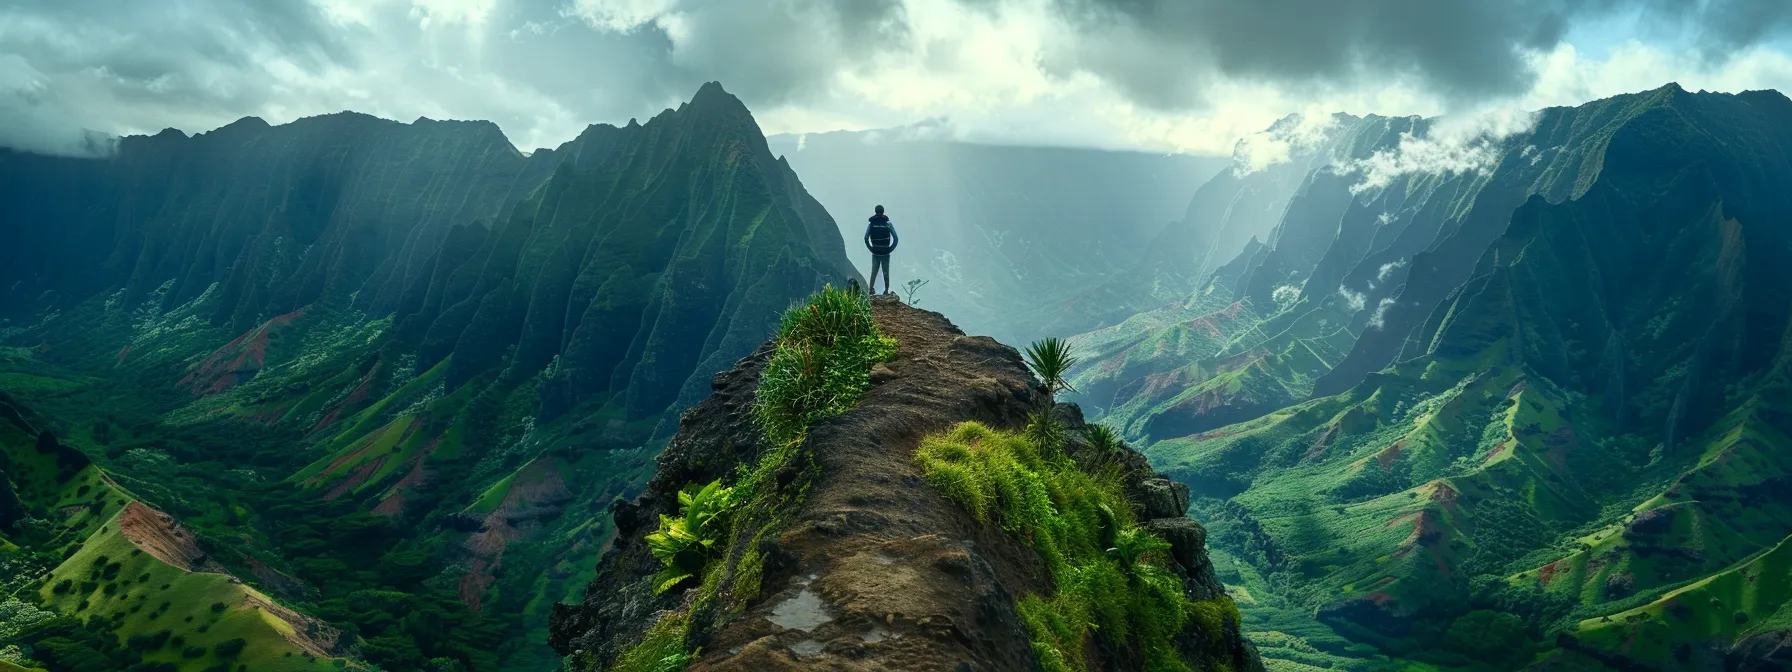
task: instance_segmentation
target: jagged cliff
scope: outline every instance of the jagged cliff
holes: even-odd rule
[[[49,418],[47,428],[144,501],[189,525],[205,549],[235,574],[358,637],[365,661],[386,669],[546,670],[560,663],[544,643],[548,606],[577,594],[610,533],[606,505],[638,492],[680,412],[704,397],[710,375],[749,353],[777,326],[778,311],[825,285],[855,276],[836,225],[784,161],[772,155],[749,109],[714,82],[683,105],[623,126],[596,125],[557,149],[521,154],[491,123],[420,120],[407,124],[345,112],[271,126],[253,118],[191,137],[175,131],[127,139],[107,158],[75,159],[0,152],[0,386]],[[64,542],[85,537],[31,532],[0,536],[56,568]],[[435,625],[420,631],[386,615],[427,611]],[[0,523],[15,516],[0,493]]]
[[[871,303],[876,324],[899,344],[894,357],[871,368],[868,388],[855,408],[812,425],[791,459],[784,459],[772,478],[789,513],[770,516],[777,524],[737,526],[725,562],[703,586],[656,593],[653,577],[662,568],[644,540],[663,516],[679,516],[681,491],[688,483],[737,482],[743,466],[760,462],[773,448],[755,421],[754,405],[762,371],[779,346],[770,343],[714,379],[711,396],[684,414],[680,430],[659,460],[659,472],[639,498],[614,507],[618,533],[581,605],[561,605],[552,618],[552,642],[577,668],[610,669],[674,620],[689,628],[682,649],[696,652],[690,669],[1040,670],[1038,645],[1017,610],[1017,600],[1054,590],[1046,561],[1022,537],[983,521],[929,484],[914,455],[923,440],[969,420],[999,429],[1018,429],[1044,398],[1017,351],[990,338],[967,336],[939,314],[915,309],[886,296]],[[1063,452],[1081,469],[1112,468],[1140,525],[1170,543],[1161,562],[1182,586],[1185,599],[1235,614],[1206,557],[1204,528],[1185,516],[1189,492],[1152,472],[1140,455],[1124,448],[1103,458],[1085,437],[1081,412],[1073,405],[1060,405],[1056,411],[1069,437]],[[1254,652],[1238,631],[1236,617],[1184,624],[1173,639],[1174,658],[1196,669],[1261,669]],[[1143,670],[1146,654],[1102,632],[1091,635],[1084,666],[1098,670]]]
[[[1195,509],[1211,529],[1222,578],[1252,595],[1246,619],[1268,659],[1333,667],[1370,666],[1369,655],[1392,655],[1440,666],[1499,669],[1745,669],[1777,650],[1792,612],[1783,550],[1792,531],[1792,417],[1786,413],[1792,382],[1792,276],[1785,262],[1792,236],[1787,166],[1792,166],[1792,100],[1777,92],[1697,93],[1673,86],[1537,113],[1528,130],[1480,145],[1491,152],[1485,170],[1401,175],[1384,188],[1335,169],[1312,172],[1265,244],[1252,246],[1190,301],[1077,341],[1095,352],[1075,382],[1165,473],[1193,487]]]

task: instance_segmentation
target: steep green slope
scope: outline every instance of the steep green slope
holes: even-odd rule
[[[1083,400],[1095,407],[1125,409],[1113,419],[1135,437],[1157,440],[1214,429],[1305,398],[1339,393],[1381,367],[1424,351],[1406,338],[1457,287],[1467,281],[1478,257],[1504,230],[1514,211],[1533,194],[1554,202],[1580,197],[1600,179],[1627,179],[1606,173],[1634,158],[1623,137],[1653,137],[1661,120],[1671,117],[1714,138],[1706,143],[1737,180],[1725,189],[1750,194],[1745,200],[1771,202],[1757,172],[1775,170],[1747,148],[1776,143],[1766,133],[1776,94],[1694,95],[1672,85],[1659,90],[1538,112],[1526,131],[1501,135],[1488,131],[1462,139],[1463,132],[1437,120],[1367,118],[1353,128],[1331,168],[1313,171],[1288,206],[1265,245],[1248,250],[1211,276],[1200,293],[1208,304],[1238,301],[1252,324],[1204,359],[1141,358],[1125,350],[1130,343],[1103,344],[1087,337],[1085,371],[1116,367],[1115,359],[1126,359],[1133,376],[1203,381],[1214,372],[1237,369],[1240,361],[1262,361],[1232,387],[1249,392],[1235,399],[1224,395],[1181,396],[1189,384],[1134,387],[1118,398],[1113,388],[1098,388]],[[1399,161],[1404,152],[1441,151],[1414,139],[1432,137],[1483,162],[1457,171],[1405,172],[1386,177],[1386,185],[1367,183],[1364,167]],[[1640,151],[1671,152],[1680,149],[1664,147]],[[1134,398],[1139,389],[1152,390],[1145,398]],[[1155,340],[1150,334],[1137,334],[1137,341]]]
[[[1445,242],[1416,257],[1399,299],[1442,292],[1444,299],[1404,337],[1402,361],[1343,390],[1241,422],[1155,442],[1146,451],[1164,471],[1192,486],[1218,546],[1242,561],[1237,580],[1265,591],[1285,610],[1305,610],[1346,640],[1448,666],[1522,667],[1539,650],[1538,665],[1582,665],[1621,660],[1674,668],[1723,663],[1742,638],[1776,634],[1777,589],[1766,583],[1760,593],[1724,588],[1792,534],[1786,507],[1789,442],[1787,371],[1792,275],[1785,271],[1792,200],[1768,186],[1792,180],[1792,102],[1777,94],[1693,94],[1672,88],[1589,106],[1603,129],[1578,163],[1599,169],[1580,173],[1562,201],[1542,189],[1493,229],[1476,231],[1478,205]],[[1491,231],[1475,263],[1446,269],[1445,259]],[[1367,343],[1397,328],[1390,317],[1385,331],[1367,330],[1348,356],[1359,360],[1383,345]],[[1700,610],[1721,602],[1725,626],[1686,610],[1700,587]],[[1485,655],[1489,640],[1511,657],[1495,662]],[[1546,112],[1537,133],[1552,128]]]
[[[343,628],[343,651],[388,669],[553,669],[559,657],[546,647],[546,612],[584,586],[609,535],[608,504],[638,490],[680,411],[707,392],[711,374],[746,354],[774,329],[779,310],[823,284],[855,277],[834,224],[782,161],[772,157],[751,115],[736,98],[710,83],[685,105],[628,127],[593,126],[572,143],[524,157],[487,124],[421,121],[407,125],[342,114],[272,128],[249,121],[188,139],[173,133],[127,141],[116,158],[83,163],[21,155],[0,156],[0,170],[19,178],[0,208],[64,226],[4,232],[61,268],[8,266],[0,387],[39,408],[56,436],[72,437],[136,496],[184,522],[209,558],[297,614]],[[31,186],[87,204],[20,197]],[[171,614],[195,606],[175,599]]]
[[[1350,190],[1352,177],[1328,167],[1336,161],[1367,157],[1396,144],[1422,120],[1336,115],[1320,139],[1310,139],[1291,160],[1248,172],[1245,156],[1198,191],[1183,222],[1167,229],[1153,245],[1152,258],[1124,278],[1126,283],[1148,285],[1173,304],[1152,307],[1121,325],[1074,339],[1086,359],[1074,376],[1082,401],[1102,411],[1133,438],[1162,439],[1245,419],[1307,396],[1314,380],[1342,358],[1356,337],[1347,327],[1348,312],[1337,310],[1308,318],[1300,330],[1289,329],[1309,312],[1301,301],[1300,285],[1326,258],[1336,241],[1380,226],[1379,206],[1356,202]],[[1266,132],[1288,134],[1298,119],[1291,116]]]
[[[1192,295],[1201,293],[1221,268],[1236,265],[1235,258],[1257,251],[1252,242],[1269,239],[1292,201],[1314,171],[1329,165],[1335,157],[1353,155],[1353,148],[1378,135],[1385,121],[1338,114],[1321,121],[1293,114],[1279,121],[1254,138],[1238,143],[1231,170],[1223,170],[1198,187],[1179,220],[1165,227],[1153,238],[1137,264],[1084,289],[1065,305],[1057,319],[1043,327],[1047,333],[1078,333],[1094,326],[1119,323],[1129,316],[1183,303]],[[1252,142],[1269,142],[1273,147],[1266,157]],[[1105,400],[1093,399],[1101,407]]]
[[[139,641],[112,659],[120,668],[143,661],[171,663],[183,670],[202,670],[221,664],[271,670],[330,670],[346,663],[337,630],[302,616],[241,582],[199,550],[188,531],[142,503],[75,447],[64,445],[32,424],[43,420],[15,400],[0,395],[0,471],[25,510],[21,518],[0,522],[0,538],[8,542],[0,557],[7,579],[0,588],[12,595],[27,595],[52,611],[92,620],[91,629],[122,642]],[[31,632],[15,632],[4,637],[9,645],[44,646],[44,639]],[[49,654],[57,670],[70,652]]]

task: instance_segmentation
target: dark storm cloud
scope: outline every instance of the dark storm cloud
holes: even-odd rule
[[[559,0],[535,0],[518,5],[517,11],[497,22],[494,39],[487,40],[484,65],[499,77],[542,93],[571,109],[590,115],[588,122],[608,121],[646,114],[687,97],[706,80],[670,64],[671,43],[661,33],[644,31],[627,34],[598,34],[580,20],[564,16]]]
[[[91,130],[105,131],[111,107],[130,105],[163,109],[167,118],[178,119],[184,109],[207,106],[229,109],[251,109],[271,94],[268,81],[232,76],[253,61],[259,49],[281,53],[294,68],[307,69],[352,59],[317,10],[307,3],[278,0],[188,0],[184,2],[120,2],[105,0],[15,0],[0,9],[0,145],[57,153],[83,153],[91,150]]]
[[[673,44],[668,57],[673,65],[706,80],[718,80],[749,102],[762,105],[785,103],[823,92],[835,74],[874,62],[877,58],[907,44],[909,37],[903,0],[772,0],[768,2],[745,2],[741,0],[680,0],[668,3],[662,18],[641,26],[640,31],[662,36]]]
[[[1769,37],[1792,23],[1791,0],[1253,0],[1057,0],[1061,14],[1080,29],[1079,40],[1047,64],[1058,69],[1086,71],[1111,81],[1137,101],[1160,109],[1200,106],[1206,86],[1221,77],[1299,86],[1351,86],[1406,78],[1447,99],[1470,99],[1515,94],[1526,90],[1534,78],[1523,52],[1557,46],[1575,21],[1607,17],[1624,10],[1641,12],[1640,26],[1651,28],[1685,27],[1698,47],[1717,59]]]
[[[524,149],[564,142],[588,123],[644,118],[688,98],[703,81],[719,80],[757,111],[784,105],[825,118],[842,111],[901,110],[870,95],[845,100],[841,91],[876,86],[898,59],[919,58],[941,87],[964,86],[967,59],[1012,55],[998,48],[985,56],[942,25],[966,15],[1042,38],[1040,50],[1011,65],[1016,76],[1085,73],[1109,83],[1117,95],[1159,110],[1199,111],[1216,82],[1251,80],[1314,96],[1409,83],[1418,94],[1470,101],[1522,92],[1535,80],[1523,52],[1553,47],[1582,22],[1640,12],[1639,28],[1677,35],[1709,63],[1792,30],[1792,0],[1052,0],[1047,21],[1033,0],[957,0],[956,5],[895,0],[0,0],[0,145],[50,152],[90,153],[95,134],[180,129],[196,133],[251,114],[276,122],[348,108],[407,121],[418,116],[490,119]],[[917,86],[911,69],[889,83],[892,97]],[[1057,18],[1074,29],[1059,34]]]
[[[251,114],[276,121],[348,108],[408,120],[420,115],[491,119],[524,149],[566,141],[584,124],[650,116],[687,98],[705,81],[718,79],[755,106],[775,105],[824,91],[834,74],[868,62],[907,38],[902,0],[681,0],[663,3],[666,15],[622,31],[589,22],[579,11],[594,0],[16,0],[0,4],[0,146],[72,155],[92,152],[94,133],[152,132],[169,126],[196,133]]]
[[[1749,46],[1792,31],[1792,0],[1708,0],[1702,3],[1667,0],[1652,0],[1661,10],[1691,21],[1701,28],[1698,44],[1705,56],[1720,58],[1735,50]]]

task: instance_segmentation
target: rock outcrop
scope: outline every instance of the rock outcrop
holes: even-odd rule
[[[811,426],[801,448],[813,466],[778,474],[779,487],[805,491],[786,522],[757,541],[764,566],[757,596],[734,608],[692,612],[688,648],[699,651],[690,670],[1031,670],[1040,668],[1014,604],[1019,597],[1051,589],[1039,554],[1006,532],[980,522],[926,483],[913,455],[923,437],[967,420],[1017,430],[1045,392],[1029,374],[1017,351],[990,338],[967,336],[938,314],[907,307],[892,298],[878,298],[872,304],[877,325],[900,344],[895,358],[874,368],[871,387],[854,409]],[[641,496],[613,508],[618,534],[582,604],[557,607],[551,625],[553,646],[602,670],[647,633],[663,611],[691,608],[697,589],[654,595],[651,578],[660,568],[643,541],[661,515],[678,514],[678,491],[689,483],[729,478],[740,464],[752,464],[767,446],[750,413],[760,372],[772,350],[769,344],[714,379],[711,396],[684,414],[680,430],[659,460],[659,472]],[[1226,599],[1205,555],[1205,529],[1185,516],[1188,491],[1163,479],[1130,449],[1117,459],[1139,519],[1174,545],[1170,555],[1192,599]],[[1256,653],[1231,624],[1220,638],[1182,637],[1185,659],[1219,661],[1236,670],[1261,669]],[[1129,670],[1140,666],[1128,653],[1097,644],[1087,662],[1091,670]],[[1084,424],[1079,408],[1063,404],[1056,409],[1075,438]],[[1094,448],[1073,437],[1066,451],[1081,463],[1092,458]]]

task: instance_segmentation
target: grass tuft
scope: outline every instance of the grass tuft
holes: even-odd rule
[[[1236,608],[1226,599],[1198,603],[1185,598],[1180,579],[1167,569],[1164,541],[1134,524],[1117,470],[1085,473],[1053,446],[1042,447],[1028,436],[999,432],[976,423],[963,423],[944,433],[924,438],[916,456],[929,483],[983,522],[996,525],[1036,550],[1047,566],[1056,590],[1050,595],[1025,595],[1017,606],[1042,667],[1051,672],[1083,671],[1087,647],[1096,633],[1141,654],[1150,670],[1193,670],[1173,644],[1178,634],[1191,625],[1208,641],[1220,642],[1225,618],[1237,625]]]
[[[867,297],[830,286],[787,311],[782,318],[776,349],[762,373],[755,405],[756,421],[775,446],[798,440],[813,422],[850,410],[868,386],[870,366],[894,355],[897,343],[880,332],[872,318]]]
[[[609,669],[613,672],[675,672],[683,669],[695,659],[696,652],[685,650],[689,616],[684,612],[667,612],[650,628],[639,643],[623,651]]]

